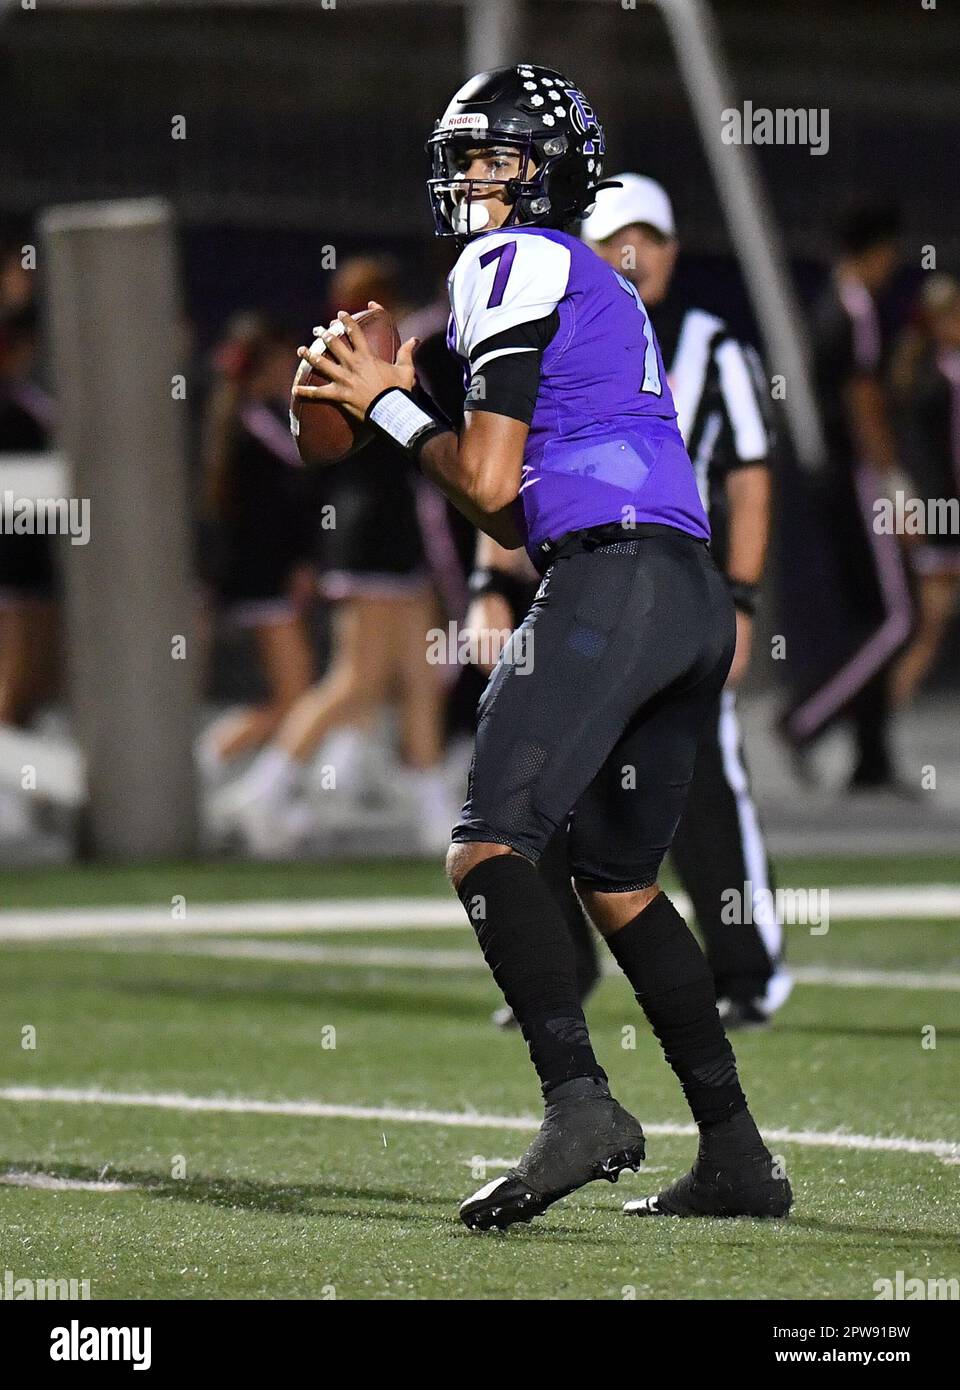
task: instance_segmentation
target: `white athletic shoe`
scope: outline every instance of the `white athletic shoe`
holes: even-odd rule
[[[418,849],[426,858],[444,854],[449,845],[452,828],[460,808],[451,794],[446,771],[442,766],[425,771],[403,770],[399,783],[415,824]]]
[[[275,804],[255,802],[242,808],[237,814],[234,824],[245,851],[254,859],[269,861],[296,858],[303,850],[307,841],[316,830],[317,818],[309,806],[302,799]]]

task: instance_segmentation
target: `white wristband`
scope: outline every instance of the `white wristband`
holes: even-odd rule
[[[368,413],[368,419],[402,448],[409,450],[420,435],[427,431],[434,432],[444,429],[441,423],[421,408],[406,392],[399,388],[393,388],[384,392],[376,401]]]

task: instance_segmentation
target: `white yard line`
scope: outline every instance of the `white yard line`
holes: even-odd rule
[[[484,1170],[503,1169],[508,1169],[516,1167],[520,1161],[520,1155],[511,1159],[482,1157],[482,1163]],[[644,1162],[643,1173],[645,1177],[654,1173],[671,1171],[670,1165],[649,1165]],[[474,1167],[477,1163],[476,1156],[459,1160],[463,1166]]]
[[[0,911],[0,941],[64,939],[139,934],[196,934],[221,932],[263,934],[282,932],[338,932],[419,930],[468,926],[462,908],[455,898],[397,898],[377,899],[328,899],[320,901],[250,902],[187,905],[181,910],[171,905],[155,907],[114,907],[54,910]]]
[[[172,939],[147,941],[109,941],[109,951],[192,956],[208,959],[226,959],[295,964],[335,965],[374,969],[398,969],[447,972],[486,970],[485,962],[477,949],[426,949],[410,947],[366,947],[242,940],[222,940],[208,943]],[[796,984],[835,988],[867,988],[953,992],[960,991],[960,974],[947,972],[846,968],[809,965],[790,967]],[[602,966],[604,974],[617,977],[620,972],[613,961],[605,961]]]
[[[103,948],[117,954],[128,952],[145,954],[186,955],[214,959],[234,959],[296,964],[341,965],[378,968],[447,971],[487,969],[479,949],[427,949],[411,947],[366,947],[250,940],[220,940],[213,942],[197,942],[190,940],[121,941],[109,941]]]
[[[836,988],[870,988],[954,992],[960,990],[960,974],[946,972],[849,968],[810,966],[791,967],[788,962],[788,967],[798,984]]]
[[[150,907],[113,907],[53,910],[8,910],[0,912],[0,941],[47,940],[139,934],[171,934],[312,932],[339,933],[469,928],[461,907],[452,894],[448,897],[337,899],[306,901],[186,904],[179,913],[174,904]],[[915,919],[960,923],[960,885],[919,885],[911,887],[841,887],[829,889],[829,916],[832,921]],[[672,895],[679,911],[688,913],[691,905],[682,893]]]
[[[211,1097],[191,1096],[180,1093],[116,1092],[92,1088],[12,1086],[0,1088],[0,1102],[23,1104],[47,1103],[150,1108],[180,1112],[253,1114],[315,1119],[373,1120],[379,1123],[422,1124],[450,1128],[526,1131],[537,1131],[542,1120],[532,1115],[516,1116],[382,1106],[364,1106],[301,1100],[268,1101],[242,1097]],[[946,1160],[960,1157],[960,1142],[852,1134],[842,1131],[764,1129],[767,1142],[810,1147],[929,1155]],[[692,1137],[697,1133],[693,1124],[650,1124],[643,1126],[649,1134],[670,1137]]]
[[[64,1178],[41,1172],[24,1172],[13,1170],[0,1174],[0,1185],[50,1191],[111,1192],[134,1191],[140,1188],[135,1184],[112,1181],[79,1180]]]

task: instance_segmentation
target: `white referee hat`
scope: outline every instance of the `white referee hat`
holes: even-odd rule
[[[633,173],[622,173],[612,177],[614,181],[623,185],[619,188],[602,188],[597,194],[595,209],[581,224],[581,235],[585,240],[600,242],[627,226],[639,223],[650,225],[665,236],[675,237],[675,227],[671,202],[664,188],[651,178]]]

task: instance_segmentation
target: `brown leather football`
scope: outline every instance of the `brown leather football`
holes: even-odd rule
[[[324,466],[345,458],[368,442],[373,432],[370,427],[348,414],[338,403],[305,399],[292,395],[290,413],[291,430],[296,441],[301,459],[307,466]],[[392,315],[386,309],[367,309],[351,314],[361,327],[372,351],[384,361],[395,362],[400,343],[396,325]],[[294,385],[322,386],[328,384],[327,378],[315,371],[306,359],[301,359],[294,378]],[[318,337],[310,349],[317,355],[326,352],[326,344]]]

